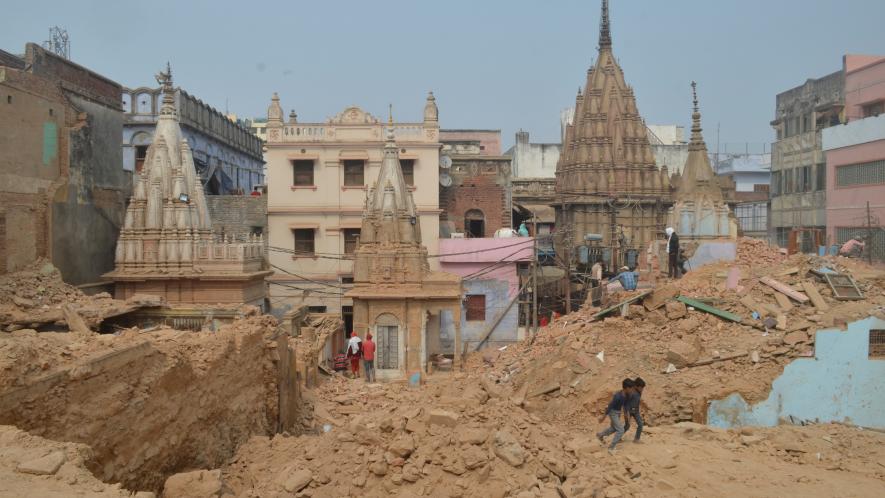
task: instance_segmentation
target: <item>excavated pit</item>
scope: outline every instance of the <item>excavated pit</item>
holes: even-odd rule
[[[0,425],[10,425],[50,440],[90,445],[95,457],[85,463],[98,479],[134,490],[159,490],[167,477],[182,470],[219,468],[250,436],[274,434],[281,426],[280,407],[284,399],[289,413],[297,401],[297,392],[280,396],[280,345],[289,357],[288,341],[275,339],[277,327],[273,317],[255,316],[221,327],[218,332],[192,332],[163,329],[145,332],[133,328],[119,335],[38,333],[30,329],[0,334]],[[290,383],[285,383],[284,390],[298,389]]]

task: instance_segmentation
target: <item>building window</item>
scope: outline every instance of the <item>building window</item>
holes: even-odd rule
[[[826,190],[826,175],[827,177],[826,168],[826,163],[820,163],[816,165],[816,177],[815,188],[817,191],[821,191]]]
[[[344,186],[364,186],[364,161],[360,160],[344,160]]]
[[[356,229],[350,228],[352,229],[343,229],[342,233],[344,240],[344,254],[354,254],[357,248],[361,230],[357,228]]]
[[[864,105],[863,104],[862,109],[863,117],[875,117],[881,114],[885,113],[885,101],[881,101],[873,103]]]
[[[466,295],[466,321],[485,321],[486,301],[486,295]]]
[[[738,204],[735,208],[735,215],[738,219],[741,229],[745,232],[763,232],[767,230],[767,206],[763,203],[749,203],[747,204]]]
[[[869,358],[885,358],[885,330],[881,330],[871,329],[869,332]]]
[[[354,282],[354,278],[351,274],[350,276],[341,276],[340,279],[340,283],[343,284],[353,284]]]
[[[294,243],[294,251],[296,255],[311,256],[315,253],[315,229],[293,229]]]
[[[836,186],[841,187],[863,185],[872,185],[885,183],[885,159],[881,160],[836,167]]]
[[[793,189],[794,173],[795,169],[788,169],[782,171],[783,178],[782,180],[783,194],[791,194],[795,191]]]
[[[405,183],[409,186],[414,186],[414,165],[415,161],[411,159],[400,159],[400,165],[401,169]]]
[[[477,209],[470,209],[465,215],[464,229],[468,238],[481,238],[485,236],[485,232],[484,215],[482,211]]]
[[[143,169],[144,161],[145,163],[148,147],[149,146],[143,145],[135,146],[135,173],[141,173]]]
[[[312,160],[295,160],[293,163],[293,186],[314,186],[314,165]]]
[[[797,176],[796,181],[796,191],[799,193],[808,192],[812,192],[812,184],[811,165],[807,166],[804,166],[797,168],[796,173]]]
[[[782,171],[774,171],[771,175],[771,180],[770,197],[776,197],[782,194]]]
[[[328,307],[324,306],[308,306],[308,312],[311,313],[326,313]]]

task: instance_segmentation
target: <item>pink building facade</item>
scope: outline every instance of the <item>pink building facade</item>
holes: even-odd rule
[[[461,316],[461,342],[467,344],[468,351],[473,351],[479,345],[486,347],[499,347],[519,340],[519,326],[520,306],[517,302],[520,287],[519,264],[529,264],[532,258],[533,239],[529,237],[504,238],[440,239],[440,270],[461,276],[464,295]],[[449,314],[442,314],[439,334],[443,340],[442,349],[447,350],[446,338],[453,337],[454,327]],[[485,343],[480,344],[489,329],[500,317],[500,321]]]
[[[844,124],[831,127],[823,130],[822,139],[827,165],[827,188],[826,199],[827,241],[832,244],[839,244],[853,237],[866,237],[870,239],[868,247],[874,260],[885,261],[885,178],[885,57],[879,56],[847,55],[842,59],[845,76],[845,93]]]

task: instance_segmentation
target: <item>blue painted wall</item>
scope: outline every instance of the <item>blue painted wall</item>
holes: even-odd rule
[[[509,303],[508,293],[509,283],[504,280],[468,280],[463,282],[465,295],[478,294],[486,296],[486,315],[484,321],[466,321],[466,309],[462,301],[462,313],[461,334],[462,342],[469,342],[468,351],[472,351],[485,332],[499,314],[506,308]],[[514,304],[503,318],[489,338],[487,346],[498,346],[516,341],[518,332],[518,305]],[[454,324],[451,314],[442,314],[440,331],[441,339],[441,346],[443,351],[452,351],[454,340]]]
[[[869,329],[885,329],[885,321],[872,317],[860,321],[850,323],[845,331],[830,329],[817,331],[815,343],[816,357],[796,359],[785,368],[784,373],[773,382],[770,394],[766,400],[750,407],[737,392],[722,400],[712,401],[707,408],[707,424],[724,428],[749,425],[774,426],[781,421],[844,422],[866,427],[885,429],[885,359],[869,359]]]

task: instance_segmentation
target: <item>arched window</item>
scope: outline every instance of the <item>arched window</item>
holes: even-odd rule
[[[470,209],[465,215],[464,228],[468,238],[481,238],[485,236],[485,223],[483,211],[476,209]]]

